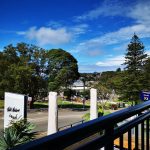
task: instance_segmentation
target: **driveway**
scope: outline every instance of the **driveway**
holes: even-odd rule
[[[90,111],[83,111],[82,109],[82,111],[67,109],[59,109],[58,112],[58,128],[68,125],[69,125],[82,120],[82,116],[88,112]],[[46,111],[30,111],[32,112],[28,112],[28,121],[35,124],[36,126],[35,131],[45,132],[47,131],[48,119],[47,121],[48,117],[48,112]],[[3,113],[0,113],[0,131],[3,131]],[[62,127],[61,129],[63,129]]]

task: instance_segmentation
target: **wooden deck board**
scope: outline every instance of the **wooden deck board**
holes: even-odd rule
[[[128,136],[126,132],[123,136],[123,147],[127,149],[128,149]],[[136,136],[132,135],[131,140],[131,149],[134,150],[135,146],[135,137]],[[114,140],[114,145],[119,146],[120,144],[119,138],[118,138]],[[141,150],[140,146],[141,148],[141,139],[139,136],[138,141],[139,142],[138,145],[139,150]],[[145,146],[146,148],[146,145]]]

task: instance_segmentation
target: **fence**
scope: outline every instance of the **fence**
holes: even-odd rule
[[[63,129],[71,128],[77,125],[82,124],[86,121],[82,120],[77,122],[76,122],[63,126],[58,128],[58,131],[65,130]]]
[[[137,149],[145,150],[149,150],[150,146],[149,137],[149,129],[150,110],[149,112],[150,105],[150,101],[148,101],[141,104],[121,110],[105,116],[99,118],[73,127],[56,133],[52,135],[44,137],[20,146],[17,146],[14,150],[18,149],[23,150],[29,150],[33,149],[40,150],[50,150],[48,149],[57,150],[68,149],[68,150],[72,149],[83,150],[91,150],[103,148],[106,150],[113,150],[115,146],[122,150],[125,149],[131,150],[132,149],[139,150]],[[125,146],[125,142],[127,142],[126,147]],[[133,140],[131,139],[134,139],[134,143],[132,142]],[[118,139],[118,143],[116,142]]]

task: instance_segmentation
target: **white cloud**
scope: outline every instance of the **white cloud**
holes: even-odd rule
[[[80,25],[76,25],[72,27],[70,27],[71,32],[75,35],[78,35],[86,33],[89,26],[87,25],[89,24],[78,24]]]
[[[126,1],[112,0],[114,1],[106,0],[98,6],[96,8],[89,11],[83,14],[84,15],[76,16],[75,19],[76,21],[89,20],[97,19],[98,17],[103,16],[119,16],[126,17],[134,19],[137,23],[150,25],[150,1],[148,0],[142,0],[130,1],[129,3]]]
[[[145,38],[150,37],[150,28],[148,26],[140,24],[136,25],[125,27],[122,28],[117,31],[104,34],[105,35],[101,36],[88,40],[78,44],[76,48],[75,47],[76,52],[85,51],[91,51],[97,49],[103,49],[104,46],[118,44],[126,43],[129,42],[129,41],[133,35],[134,31],[140,38]],[[125,47],[124,44],[123,45],[123,47]]]
[[[144,0],[140,1],[135,5],[136,6],[130,8],[130,10],[127,14],[127,16],[132,18],[136,20],[137,22],[138,23],[150,25],[150,1],[146,0],[142,1]]]
[[[90,40],[89,40],[79,43],[73,50],[74,53],[80,53],[78,52],[85,54],[83,55],[96,56],[103,53],[102,47],[103,43],[100,41],[94,40],[96,39],[92,39]]]
[[[122,65],[125,61],[125,59],[123,55],[121,55],[111,58],[109,58],[104,61],[99,61],[95,64],[98,66],[104,66],[102,67],[107,66],[121,66],[121,63]]]
[[[105,34],[102,36],[98,36],[96,37],[78,44],[78,45],[75,49],[77,52],[82,51],[88,49],[88,50],[97,49],[104,49],[101,47],[108,45],[127,43],[131,38],[134,32],[141,38],[150,38],[150,27],[149,29],[150,23],[150,1],[148,0],[140,0],[132,1],[129,3],[125,1],[113,0],[115,1],[105,0],[96,8],[80,16],[77,16],[76,19],[81,21],[83,20],[87,20],[96,19],[101,16],[119,16],[128,17],[134,19],[136,22],[136,24],[120,28],[120,29],[114,32],[110,32]]]
[[[94,9],[87,12],[80,16],[76,16],[75,19],[76,21],[89,20],[97,19],[100,16],[112,16],[121,15],[127,12],[128,10],[128,8],[123,7],[123,3],[119,3],[121,2],[117,0],[112,1],[108,0],[105,0],[101,5]]]
[[[82,34],[86,33],[88,29],[88,25],[86,24],[79,24],[72,26],[68,27],[64,27],[60,24],[56,22],[50,22],[49,25],[49,27],[39,27],[41,28],[33,27],[30,28],[26,31],[17,31],[16,33],[19,35],[23,35],[27,37],[28,39],[36,41],[39,45],[44,46],[42,45],[53,44],[53,45],[60,44],[64,44],[69,42],[74,38],[81,34]]]
[[[111,32],[106,34],[102,37],[100,37],[100,40],[104,42],[106,44],[116,44],[122,42],[120,41],[125,41],[130,39],[134,32],[140,36],[142,38],[150,37],[150,27],[149,29],[147,25],[140,24],[136,24],[138,25],[129,26],[121,28],[117,31],[115,32]]]
[[[87,53],[88,55],[92,57],[100,55],[102,52],[103,51],[99,50],[95,49],[96,50],[89,50]]]
[[[40,44],[38,45],[54,44],[61,44],[68,43],[71,39],[72,36],[71,33],[66,30],[66,28],[63,28],[53,29],[49,27],[42,27],[38,29],[35,27],[31,27],[31,28],[23,34],[27,35],[25,36],[31,40],[35,40],[35,41]]]

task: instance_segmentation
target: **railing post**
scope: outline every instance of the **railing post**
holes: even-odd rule
[[[146,149],[144,147],[144,121],[142,121],[141,126],[141,150],[142,150]]]
[[[105,135],[109,137],[109,141],[108,142],[106,146],[105,144],[105,150],[114,150],[114,141],[113,137],[114,131],[114,126],[112,126],[108,127],[105,131]]]
[[[131,130],[133,129],[129,129],[128,134],[128,150],[131,150],[132,148],[132,146],[131,141],[132,143],[131,137],[132,139]]]
[[[138,141],[138,136],[139,132],[138,129],[138,125],[136,125],[135,128],[135,149],[138,150],[138,146],[139,142]]]
[[[149,150],[149,146],[150,142],[149,141],[149,128],[150,130],[149,125],[149,121],[150,121],[149,117],[146,121],[146,150]]]
[[[123,135],[124,134],[120,135],[120,149],[123,149]]]

